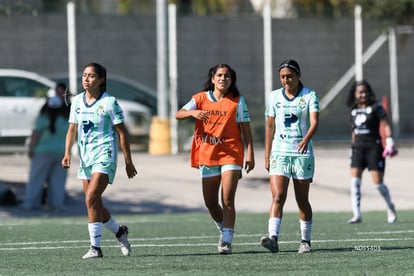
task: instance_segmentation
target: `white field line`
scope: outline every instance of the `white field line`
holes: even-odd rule
[[[52,241],[30,242],[0,243],[0,251],[29,250],[49,250],[64,249],[89,248],[89,240],[69,240],[67,241]],[[137,244],[131,246],[136,248],[143,247],[194,247],[215,246],[217,242],[211,243],[161,243],[154,244],[147,241],[150,241],[175,240],[179,241],[184,240],[192,240],[196,239],[200,240],[205,239],[216,239],[216,236],[191,236],[187,237],[164,237],[129,239],[131,242],[136,240]],[[414,240],[414,237],[409,237],[405,238],[364,238],[360,239],[356,238],[352,239],[341,239],[337,240],[333,239],[327,240],[312,240],[312,243],[330,243],[334,242],[336,243],[365,242],[377,242],[384,241],[382,242],[399,241],[410,241]],[[259,245],[259,242],[237,242],[233,245],[240,246],[246,246]],[[279,244],[295,244],[299,242],[296,238],[295,240],[285,241],[279,241]],[[243,234],[236,237],[259,237],[260,234],[255,235],[249,234]],[[414,231],[395,231],[399,233],[410,233]],[[103,245],[106,247],[117,247],[120,245]],[[108,242],[114,242],[113,238],[112,240],[102,240],[103,243]],[[77,244],[86,244],[80,246]],[[44,246],[49,244],[52,246]],[[55,245],[59,243],[59,247]],[[140,242],[147,242],[145,243],[139,243]],[[66,244],[63,247],[62,244]],[[75,244],[73,245],[67,245],[69,244]]]
[[[397,234],[414,233],[414,230],[404,230],[402,231],[378,231],[362,232],[357,232],[358,235],[367,235],[378,234],[380,235]]]
[[[153,241],[174,240],[195,240],[212,239],[216,239],[218,236],[208,236],[204,235],[204,236],[199,235],[197,236],[187,236],[165,237],[161,237],[139,238],[129,238],[130,241],[147,241],[149,240]],[[4,246],[17,245],[45,244],[66,243],[64,244],[77,243],[85,243],[90,241],[88,240],[68,240],[66,241],[46,241],[26,242],[4,243],[0,243],[0,247]],[[414,230],[405,230],[403,231],[385,231],[377,232],[373,231],[369,232],[357,232],[356,235],[380,235],[401,234],[414,233]],[[237,238],[252,238],[256,237],[258,238],[266,234],[261,233],[259,234],[236,234]],[[113,239],[103,239],[102,242],[109,242],[114,241]],[[289,234],[284,234],[283,237],[289,236]],[[319,242],[316,240],[312,240],[312,242]],[[284,243],[283,241],[279,241],[279,243]],[[351,241],[346,239],[343,241]],[[333,240],[329,240],[330,242]]]

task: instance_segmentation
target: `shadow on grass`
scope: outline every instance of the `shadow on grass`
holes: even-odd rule
[[[171,204],[164,204],[162,198],[153,198],[145,200],[138,200],[133,202],[129,201],[115,200],[109,195],[103,198],[105,207],[109,209],[112,214],[145,214],[180,213],[185,213],[205,211],[205,208],[189,208],[184,206]],[[65,207],[58,210],[51,210],[45,207],[32,210],[26,210],[17,205],[0,205],[0,218],[25,217],[51,217],[74,216],[85,216],[87,213],[84,201],[84,196],[82,192],[72,193],[67,197]],[[24,191],[26,183],[16,182],[5,182],[0,180],[1,183],[9,187],[11,191],[15,194],[17,198],[21,200],[24,196]]]
[[[167,254],[143,254],[139,256],[142,257],[161,257],[159,256],[166,257],[180,257],[199,256],[228,256],[225,254],[221,254],[217,252],[210,252],[208,253],[187,253]],[[246,251],[242,252],[234,252],[229,255],[242,255],[261,254],[272,254],[272,253],[264,251]]]
[[[312,252],[351,252],[355,250],[354,248],[318,248],[314,249],[313,247]]]

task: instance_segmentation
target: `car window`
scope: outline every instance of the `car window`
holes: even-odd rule
[[[32,97],[41,98],[46,97],[49,89],[50,88],[45,85],[30,79],[23,78],[17,77],[0,77],[0,96],[17,97]]]
[[[0,80],[0,96],[7,96],[8,94],[6,90],[5,83],[4,85],[4,81],[1,77]]]
[[[156,106],[157,102],[156,101],[156,97],[151,95],[144,90],[139,90],[128,85],[114,80],[108,79],[107,84],[107,91],[111,94],[118,98],[127,100],[131,100],[145,105],[151,109],[155,113]]]
[[[130,89],[124,85],[118,83],[113,81],[108,80],[107,83],[107,91],[115,96],[119,98],[128,100],[137,101],[139,102],[143,98],[145,98],[145,96],[138,94],[137,94],[135,90]]]

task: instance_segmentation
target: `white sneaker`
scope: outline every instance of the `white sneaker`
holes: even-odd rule
[[[302,241],[300,244],[298,251],[298,253],[307,253],[311,252],[311,247],[309,243],[305,241]]]
[[[361,223],[362,221],[361,217],[354,217],[348,220],[349,225],[350,224],[354,224]]]
[[[96,258],[102,258],[103,256],[101,249],[98,247],[91,246],[88,252],[82,257],[83,259]]]
[[[388,209],[387,214],[387,219],[388,223],[392,224],[395,223],[397,219],[397,215],[395,210],[394,208],[392,209]]]
[[[232,254],[232,248],[231,243],[225,242],[221,243],[218,247],[218,252],[221,254]]]
[[[120,245],[120,247],[121,251],[124,256],[130,256],[131,250],[131,246],[128,240],[128,227],[124,225],[120,225],[118,232],[116,234],[116,238],[117,238]]]

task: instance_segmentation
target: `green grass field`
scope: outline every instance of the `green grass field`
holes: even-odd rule
[[[128,225],[133,252],[130,257],[123,257],[113,236],[106,229],[103,235],[102,247],[104,258],[96,259],[82,260],[82,256],[88,249],[89,245],[86,221],[86,217],[44,218],[23,218],[3,219],[0,223],[0,275],[277,275],[405,275],[414,274],[414,218],[413,211],[400,211],[397,223],[392,225],[386,224],[386,212],[365,212],[363,216],[364,222],[355,226],[345,223],[351,213],[315,213],[314,218],[312,242],[313,253],[307,254],[298,254],[299,234],[299,225],[297,213],[285,213],[279,243],[281,252],[274,254],[267,252],[259,243],[260,237],[267,233],[267,214],[254,214],[242,213],[238,214],[232,255],[218,255],[217,250],[218,233],[207,213],[147,215],[130,215],[116,216],[118,222]]]

